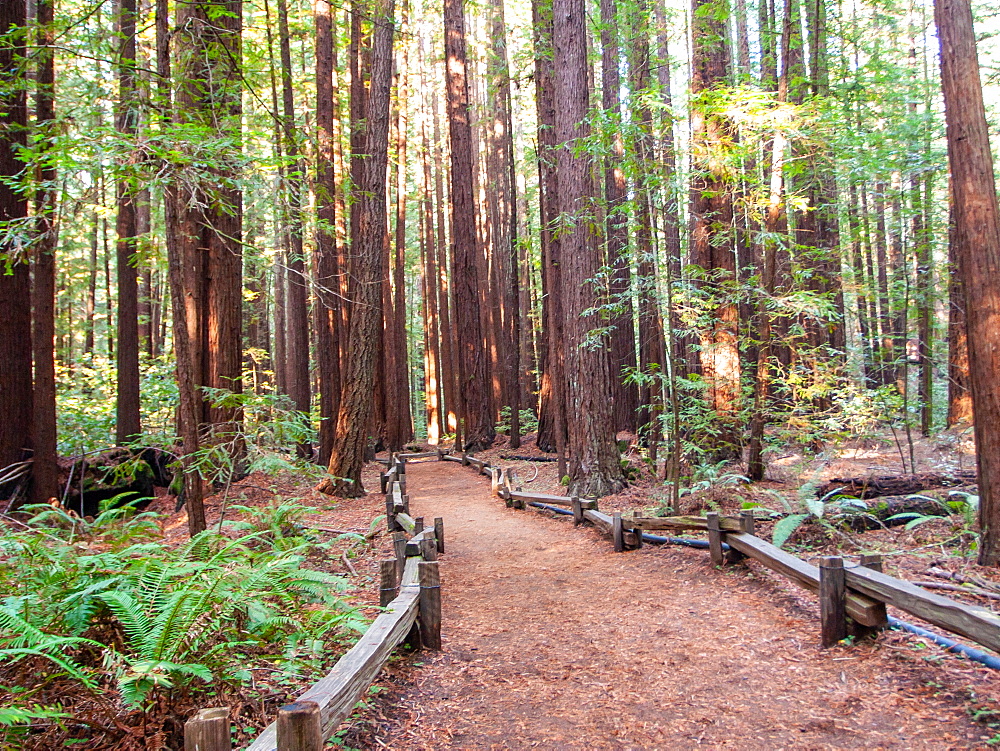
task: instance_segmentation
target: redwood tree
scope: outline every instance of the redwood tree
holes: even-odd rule
[[[361,478],[372,408],[372,399],[377,363],[377,343],[381,334],[381,309],[382,279],[386,271],[383,264],[383,249],[387,239],[386,192],[386,173],[388,154],[389,109],[393,59],[393,0],[376,0],[370,8],[373,20],[369,95],[367,101],[365,139],[365,158],[360,174],[358,209],[355,215],[359,223],[356,234],[358,244],[353,249],[353,310],[350,320],[347,368],[328,475],[316,488],[322,492],[345,497],[358,497],[364,494]]]
[[[692,21],[692,174],[690,192],[691,231],[690,261],[703,272],[701,286],[709,322],[701,333],[701,361],[702,375],[707,386],[709,406],[717,415],[714,452],[726,458],[737,453],[736,413],[739,390],[740,369],[737,339],[738,308],[729,289],[735,281],[736,265],[732,234],[733,216],[733,195],[721,152],[732,139],[731,125],[712,101],[712,89],[724,84],[729,73],[730,60],[726,30],[728,10],[726,0],[693,0]]]
[[[126,174],[119,177],[116,188],[118,208],[116,226],[117,290],[118,294],[116,367],[117,381],[116,422],[116,440],[120,445],[136,438],[140,432],[140,375],[139,371],[138,274],[135,262],[138,230],[137,217],[136,187]],[[128,142],[135,138],[138,132],[138,94],[136,64],[136,25],[137,7],[136,0],[121,0],[118,17],[118,51],[116,60],[119,88],[116,118],[116,127],[123,141]]]
[[[57,176],[54,162],[53,143],[56,125],[54,108],[55,94],[55,64],[53,43],[54,0],[39,0],[37,5],[38,43],[39,48],[36,99],[36,127],[39,131],[41,148],[41,163],[38,171],[39,183],[35,195],[36,229],[32,299],[33,313],[32,339],[34,366],[32,444],[34,455],[32,496],[35,502],[47,502],[58,494],[56,395],[54,348],[55,324],[56,249],[58,228],[56,220]]]
[[[25,167],[20,153],[27,141],[27,120],[25,38],[25,4],[21,2],[0,2],[0,68],[6,72],[4,85],[0,89],[0,222],[0,303],[3,313],[0,317],[0,407],[4,416],[0,423],[0,468],[22,460],[30,446],[32,414],[31,288],[24,226],[28,207],[25,193],[14,186],[23,178]],[[0,495],[7,496],[14,488],[0,487]]]
[[[981,532],[979,564],[1000,566],[1000,385],[997,380],[1000,369],[1000,234],[1000,216],[979,69],[970,0],[935,0],[935,16],[941,48],[941,73],[946,115],[948,154],[953,189],[956,253],[965,293],[970,383],[975,419],[974,423],[980,503],[979,517]]]
[[[579,141],[591,135],[586,119],[589,103],[589,90],[587,64],[586,9],[584,0],[553,0],[553,41],[555,72],[555,133],[557,144],[558,203],[562,224],[560,231],[565,356],[567,388],[566,410],[568,427],[570,492],[592,498],[616,492],[626,485],[619,459],[612,416],[612,394],[608,352],[602,341],[597,347],[592,340],[593,320],[584,314],[597,300],[595,281],[601,264],[591,215],[594,203],[593,165],[590,157],[578,151]]]
[[[444,10],[447,108],[451,150],[451,167],[452,239],[453,245],[452,272],[455,300],[452,323],[457,333],[457,357],[464,451],[479,451],[492,444],[495,434],[490,405],[490,385],[487,372],[487,356],[480,314],[479,295],[481,282],[477,257],[476,203],[474,199],[473,146],[470,118],[463,0],[444,0]]]

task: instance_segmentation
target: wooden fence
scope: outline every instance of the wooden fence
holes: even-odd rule
[[[381,487],[386,499],[387,523],[393,536],[395,558],[382,561],[380,567],[380,604],[384,609],[359,640],[324,677],[297,697],[296,701],[279,709],[276,719],[244,751],[322,751],[326,741],[352,712],[397,646],[405,642],[413,646],[437,650],[441,648],[441,597],[437,556],[444,551],[443,519],[437,518],[432,526],[424,528],[424,519],[410,516],[405,477],[405,459],[438,456],[437,452],[393,456],[381,478]],[[228,708],[202,709],[185,723],[185,751],[232,751]]]
[[[855,564],[837,556],[824,557],[817,567],[754,535],[753,512],[745,512],[736,518],[710,513],[705,516],[645,517],[601,513],[595,500],[526,492],[513,486],[511,471],[463,454],[441,458],[476,468],[480,474],[490,471],[494,493],[512,507],[523,508],[528,504],[571,508],[576,525],[588,521],[612,538],[614,549],[620,551],[641,547],[644,533],[657,530],[707,533],[710,556],[714,565],[726,565],[750,558],[819,596],[822,646],[829,647],[850,635],[863,635],[888,626],[886,606],[892,606],[1000,653],[1000,616],[987,609],[965,604],[927,591],[912,583],[881,573],[881,556],[865,555]]]

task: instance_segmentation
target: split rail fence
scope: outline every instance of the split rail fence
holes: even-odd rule
[[[441,649],[441,604],[438,554],[444,552],[443,519],[435,518],[433,525],[425,528],[423,517],[411,517],[406,489],[405,459],[438,456],[434,453],[394,455],[381,479],[381,488],[386,500],[387,523],[393,536],[395,558],[380,562],[380,604],[384,609],[359,640],[322,679],[307,689],[292,703],[279,708],[275,719],[244,751],[322,751],[327,740],[350,714],[384,666],[393,650],[401,644],[435,650]],[[185,751],[231,751],[232,747],[228,707],[202,709],[185,723]]]
[[[439,458],[473,467],[481,474],[490,473],[494,493],[515,508],[524,508],[528,505],[572,515],[576,525],[589,522],[611,537],[615,552],[641,547],[644,541],[665,541],[648,534],[653,531],[705,532],[712,564],[722,566],[750,558],[819,596],[822,647],[830,647],[850,635],[862,636],[887,627],[889,623],[886,606],[892,606],[1000,653],[1000,615],[984,608],[969,605],[926,591],[913,583],[883,574],[881,556],[864,554],[857,563],[848,563],[840,556],[822,557],[819,567],[799,558],[756,536],[754,515],[750,511],[734,517],[710,513],[705,516],[646,517],[623,516],[619,511],[609,515],[600,511],[596,500],[527,492],[513,487],[511,471],[466,454],[453,456],[441,452]]]

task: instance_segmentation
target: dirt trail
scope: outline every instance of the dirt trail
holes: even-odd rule
[[[598,533],[574,528],[571,520],[549,520],[534,511],[512,511],[490,495],[489,481],[454,463],[409,464],[407,477],[413,515],[445,519],[446,555],[442,558],[444,651],[397,663],[382,685],[389,687],[360,718],[348,742],[368,748],[413,749],[554,749],[793,748],[938,749],[979,747],[990,734],[963,714],[960,696],[924,684],[935,679],[935,668],[896,658],[891,649],[866,646],[822,652],[817,647],[818,625],[808,613],[795,612],[770,585],[745,571],[714,571],[701,552],[660,547],[617,555]]]

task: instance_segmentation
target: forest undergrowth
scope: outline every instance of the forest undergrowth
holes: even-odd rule
[[[135,511],[134,507],[107,508],[94,519],[83,519],[56,506],[29,507],[15,517],[5,515],[0,531],[0,736],[4,748],[158,749],[183,747],[183,722],[200,707],[229,706],[237,743],[251,738],[272,720],[275,709],[324,674],[365,628],[366,617],[355,604],[340,562],[368,543],[363,533],[348,532],[332,535],[310,530],[308,518],[317,511],[302,503],[270,497],[258,505],[231,504],[227,520],[205,532],[191,539],[171,533],[172,518],[185,515]]]

